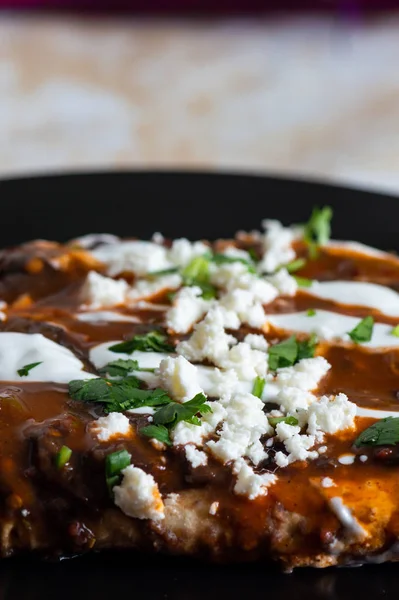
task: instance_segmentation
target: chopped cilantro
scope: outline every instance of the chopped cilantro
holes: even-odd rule
[[[131,455],[125,450],[121,450],[108,455],[107,454],[105,461],[105,472],[106,482],[110,495],[112,495],[112,490],[114,486],[120,484],[121,475],[121,471],[129,465],[131,460]]]
[[[211,253],[206,254],[195,258],[182,270],[183,283],[187,286],[198,286],[202,291],[202,297],[205,299],[211,299],[216,297],[216,288],[210,282],[210,274],[209,269],[210,261],[212,257]]]
[[[165,425],[170,428],[174,428],[179,421],[186,421],[196,425],[200,424],[199,419],[195,417],[198,412],[201,415],[212,412],[211,407],[205,403],[207,399],[203,393],[198,394],[192,399],[184,403],[171,402],[161,408],[154,414],[153,421],[154,425]]]
[[[123,353],[130,354],[136,350],[144,352],[174,352],[174,347],[166,342],[168,336],[156,330],[154,330],[146,334],[139,334],[128,340],[109,347],[109,350],[116,353]]]
[[[113,381],[101,378],[85,380],[74,380],[69,383],[69,395],[75,400],[86,402],[96,402],[104,405],[104,410],[106,413],[113,412],[122,412],[127,410],[144,406],[151,406],[155,407],[164,405],[170,403],[171,400],[166,391],[159,388],[152,390],[139,389],[139,380],[135,377],[130,376],[121,380]]]
[[[331,227],[332,209],[328,206],[321,208],[315,207],[308,222],[305,226],[304,233],[304,239],[308,246],[310,259],[316,258],[318,254],[318,248],[328,242],[331,232]]]
[[[298,352],[296,361],[306,358],[313,358],[314,356],[318,340],[317,341],[317,337],[313,332],[309,338],[303,341],[297,341]]]
[[[298,258],[285,265],[286,270],[290,273],[293,273],[300,269],[304,267],[306,263],[306,259],[302,258]]]
[[[316,310],[312,308],[311,308],[307,310],[307,316],[311,317],[316,315]]]
[[[256,251],[253,247],[251,247],[247,249],[248,253],[250,256],[253,262],[255,263],[259,262],[259,257]]]
[[[254,381],[253,387],[252,390],[252,395],[257,396],[255,397],[261,398],[266,383],[265,379],[260,377],[256,377]]]
[[[313,333],[308,340],[303,341],[299,341],[293,336],[277,344],[270,346],[268,351],[269,355],[268,363],[271,370],[274,371],[280,368],[294,365],[298,361],[304,358],[310,358],[314,356],[317,340],[316,336]]]
[[[279,423],[283,422],[289,425],[294,425],[292,426],[298,425],[298,419],[292,416],[288,416],[284,417],[268,417],[269,423],[274,427]]]
[[[169,429],[163,425],[151,425],[144,427],[140,429],[140,433],[151,438],[153,438],[167,445],[172,445],[169,433]]]
[[[127,359],[128,360],[119,359],[106,365],[98,371],[102,374],[107,374],[111,377],[118,377],[116,376],[124,377],[133,371],[137,371],[154,372],[156,369],[144,368],[140,368],[137,360]]]
[[[357,438],[353,444],[357,447],[369,445],[373,446],[394,445],[399,442],[399,417],[390,417],[385,418],[378,421],[362,432]]]
[[[371,341],[373,331],[374,321],[373,317],[369,315],[360,321],[356,327],[352,331],[348,332],[351,339],[357,344]]]
[[[42,362],[44,361],[38,361],[40,362],[31,363],[24,366],[21,369],[17,370],[17,372],[20,377],[27,376],[30,370],[43,363]]]
[[[399,325],[398,325],[394,327],[391,332],[391,335],[393,335],[397,337],[399,337]]]
[[[72,455],[72,450],[68,447],[67,446],[63,445],[55,457],[55,464],[57,469],[59,470],[63,468],[68,462],[70,459]]]

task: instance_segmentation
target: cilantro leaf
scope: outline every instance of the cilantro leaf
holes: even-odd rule
[[[27,376],[30,370],[43,363],[42,362],[44,361],[38,361],[40,362],[31,363],[24,366],[21,369],[17,370],[17,372],[20,377]]]
[[[239,262],[246,266],[249,272],[253,274],[257,273],[255,268],[251,261],[241,257],[237,257],[225,255],[220,253],[215,253],[212,258],[212,261],[217,265]]]
[[[166,391],[159,388],[152,390],[138,389],[140,383],[138,379],[134,377],[125,377],[124,379],[115,381],[100,378],[87,380],[74,380],[69,383],[69,395],[75,400],[86,402],[91,402],[103,404],[105,413],[114,412],[121,412],[143,406],[162,406],[172,401]]]
[[[274,371],[278,369],[283,367],[292,366],[296,362],[298,353],[298,348],[295,336],[291,336],[291,337],[279,343],[269,347],[269,359],[268,357],[269,368]]]
[[[304,267],[307,261],[303,258],[298,258],[285,265],[283,268],[287,268],[286,269],[289,273],[293,273],[300,269]]]
[[[393,335],[397,337],[399,337],[399,325],[397,325],[392,329],[391,334],[392,335]]]
[[[159,441],[169,446],[172,445],[169,434],[169,430],[163,425],[150,425],[139,429],[140,433],[151,438],[157,439]]]
[[[297,361],[298,361],[304,358],[314,358],[315,351],[318,341],[317,337],[313,332],[309,338],[303,341],[297,341],[298,353],[297,357]]]
[[[268,417],[268,420],[270,424],[274,427],[279,423],[283,422],[289,425],[293,426],[298,425],[298,419],[292,416],[288,416],[284,417]]]
[[[116,376],[124,377],[133,371],[137,371],[154,372],[156,369],[144,368],[140,368],[137,360],[127,359],[119,359],[110,363],[109,363],[98,371],[102,374],[107,374],[111,377],[118,377]]]
[[[269,347],[268,351],[269,355],[268,362],[270,370],[274,371],[280,368],[291,366],[303,358],[310,358],[314,356],[315,350],[317,343],[317,338],[314,333],[307,340],[299,341],[293,336],[279,343]]]
[[[154,425],[165,425],[169,428],[174,428],[179,421],[188,421],[194,424],[199,424],[198,420],[191,420],[198,413],[202,415],[206,413],[212,412],[211,407],[205,403],[207,399],[203,393],[198,394],[192,399],[184,403],[171,402],[160,409],[154,414],[153,421]]]
[[[167,336],[156,330],[155,330],[145,334],[138,334],[129,340],[114,345],[108,348],[113,352],[118,353],[125,353],[130,354],[136,350],[146,352],[174,352],[175,348],[166,342]]]
[[[304,233],[304,239],[309,248],[309,253],[311,258],[316,258],[318,247],[326,244],[330,237],[331,231],[331,227],[330,223],[332,218],[332,209],[328,206],[321,208],[315,207],[308,222],[305,226]]]
[[[378,421],[362,432],[357,438],[353,444],[358,447],[369,445],[373,446],[394,445],[399,442],[399,417],[390,417],[385,418]]]
[[[105,463],[105,473],[106,483],[110,494],[112,497],[112,490],[114,486],[120,484],[121,475],[121,471],[129,465],[131,460],[131,456],[126,450],[122,450],[110,454],[106,456]]]
[[[211,299],[216,297],[216,288],[210,282],[210,273],[209,269],[210,261],[212,257],[211,253],[206,254],[195,258],[182,270],[181,274],[183,278],[183,281],[186,286],[198,286],[202,291],[202,297],[205,299]]]
[[[373,331],[374,321],[373,317],[369,315],[360,321],[356,327],[352,331],[348,332],[351,339],[357,344],[371,341]]]
[[[261,398],[265,385],[266,381],[265,379],[260,377],[256,377],[254,381],[253,387],[252,390],[252,395],[257,396],[255,397]]]

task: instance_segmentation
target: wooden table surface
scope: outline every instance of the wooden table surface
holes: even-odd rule
[[[328,17],[213,21],[157,21],[122,18],[110,20],[69,17],[30,16],[7,13],[0,16],[0,176],[105,168],[192,168],[272,172],[348,182],[363,187],[399,192],[399,14],[366,22],[341,23]]]

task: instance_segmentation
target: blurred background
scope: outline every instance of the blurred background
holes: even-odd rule
[[[38,173],[109,169],[201,169],[274,173],[348,183],[359,187],[399,193],[399,16],[395,2],[361,1],[282,2],[266,3],[259,0],[147,2],[71,2],[26,0],[19,2],[0,2],[0,178]]]

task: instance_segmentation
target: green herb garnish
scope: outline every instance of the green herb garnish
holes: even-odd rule
[[[316,348],[318,341],[317,337],[313,332],[309,338],[303,341],[297,341],[298,352],[296,361],[306,358],[313,358],[315,353]]]
[[[205,299],[211,299],[216,297],[217,293],[216,287],[210,284],[210,273],[209,269],[210,261],[212,257],[211,252],[195,258],[182,270],[181,274],[183,279],[183,283],[187,286],[198,286],[202,291],[202,297]]]
[[[169,446],[172,444],[169,433],[169,429],[163,425],[150,425],[140,429],[140,433],[151,438],[154,438],[163,443]]]
[[[305,226],[304,233],[304,239],[308,246],[309,250],[309,256],[313,259],[317,257],[319,247],[326,244],[330,238],[331,230],[332,209],[328,206],[321,208],[315,207],[308,222]]]
[[[113,453],[106,456],[105,463],[105,472],[106,482],[110,495],[112,495],[112,490],[114,486],[120,484],[121,475],[121,471],[129,465],[131,460],[131,456],[126,450],[122,450]]]
[[[203,393],[198,394],[192,399],[184,403],[171,402],[159,409],[153,416],[153,423],[156,425],[164,425],[170,428],[172,428],[176,426],[178,422],[185,421],[197,425],[201,425],[197,416],[196,418],[197,412],[201,415],[212,412],[211,406],[204,403],[208,400]]]
[[[75,400],[86,402],[91,402],[103,404],[105,413],[114,412],[120,412],[144,406],[150,406],[154,407],[161,406],[172,402],[166,391],[159,388],[152,390],[139,389],[140,382],[137,378],[129,376],[121,380],[110,380],[101,378],[85,380],[74,380],[69,383],[69,395]]]
[[[304,267],[307,261],[303,258],[298,258],[287,264],[283,267],[281,268],[286,268],[286,269],[289,273],[293,273],[300,269]]]
[[[102,374],[107,374],[111,377],[125,377],[130,373],[134,371],[150,372],[154,372],[156,370],[153,368],[140,368],[137,360],[127,359],[128,360],[119,359],[106,365],[98,371]]]
[[[269,347],[268,353],[269,355],[268,361],[270,370],[274,371],[280,368],[291,366],[303,358],[310,358],[314,356],[317,340],[316,336],[313,333],[308,340],[303,341],[299,341],[293,336],[279,343]]]
[[[292,426],[298,425],[298,419],[292,416],[287,416],[285,417],[268,417],[268,420],[270,424],[274,427],[279,423],[283,422],[289,425],[294,425]]]
[[[391,332],[391,335],[398,337],[399,337],[399,325],[398,325],[394,327]]]
[[[30,370],[43,363],[42,362],[44,361],[38,361],[40,362],[31,363],[26,365],[17,371],[18,375],[22,377],[25,376],[27,376]]]
[[[255,397],[261,398],[266,383],[265,379],[260,377],[256,377],[254,381],[252,392],[252,395],[257,396]]]
[[[353,341],[357,344],[371,341],[373,331],[374,321],[373,316],[367,316],[359,322],[357,326],[351,331],[347,333]]]
[[[64,445],[63,445],[55,457],[55,462],[56,468],[60,470],[61,469],[68,463],[72,455],[72,450],[68,447]]]
[[[394,445],[399,442],[399,417],[391,417],[391,416],[378,421],[362,432],[357,438],[353,444],[357,447],[370,445],[373,446]]]
[[[294,277],[299,287],[311,287],[313,283],[313,280],[307,278],[294,275],[293,277]]]
[[[116,353],[123,353],[130,354],[135,351],[150,352],[174,352],[175,348],[171,345],[167,343],[167,336],[159,331],[155,330],[145,334],[139,334],[128,340],[109,347],[109,350]]]
[[[311,308],[307,310],[307,316],[311,317],[316,315],[316,310]]]
[[[174,267],[165,269],[162,270],[154,271],[147,273],[146,277],[150,279],[153,279],[159,277],[178,273],[178,269],[177,267]]]
[[[222,254],[217,253],[213,255],[212,260],[217,265],[230,263],[234,263],[238,262],[246,266],[249,272],[256,275],[256,270],[253,264],[248,260],[244,258],[240,257],[229,256]]]

